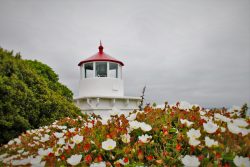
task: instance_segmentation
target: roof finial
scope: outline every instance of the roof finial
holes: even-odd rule
[[[100,40],[99,53],[102,54],[103,52],[103,48],[101,40]]]

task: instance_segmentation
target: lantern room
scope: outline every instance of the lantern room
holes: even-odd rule
[[[124,64],[120,61],[114,58],[103,52],[104,47],[103,47],[101,42],[100,41],[99,52],[92,56],[82,61],[77,65],[80,66],[80,76],[79,93],[79,97],[94,96],[122,96],[124,95],[124,91],[122,73],[122,66],[124,66]]]

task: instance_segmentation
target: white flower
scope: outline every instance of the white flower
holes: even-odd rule
[[[40,140],[40,138],[36,136],[34,136],[33,139],[36,140]]]
[[[65,143],[65,139],[64,138],[60,138],[58,142],[56,143],[59,145],[64,145]]]
[[[83,140],[83,136],[75,135],[72,139],[73,142],[77,144],[81,143]]]
[[[89,122],[87,124],[88,129],[89,128],[93,128],[94,124]]]
[[[16,151],[20,154],[24,152],[24,149],[22,149],[20,150]]]
[[[9,162],[9,161],[14,159],[20,157],[20,155],[12,155],[12,156],[5,158],[4,158],[2,162],[5,163]]]
[[[47,134],[45,134],[44,137],[43,136],[40,140],[41,142],[45,142],[48,141],[50,136]]]
[[[236,156],[233,161],[234,161],[234,164],[238,167],[249,167],[250,166],[250,162],[248,157]]]
[[[52,123],[52,125],[56,125],[58,122],[58,120],[56,120],[56,121]]]
[[[210,147],[214,146],[218,146],[218,141],[216,141],[206,136],[205,138],[205,142],[206,146]]]
[[[111,150],[115,148],[116,146],[116,142],[115,141],[111,139],[107,139],[106,141],[102,142],[102,148],[105,150]]]
[[[200,115],[204,116],[206,113],[205,111],[200,111]]]
[[[71,132],[75,132],[75,128],[71,128],[70,127],[69,132],[73,133]]]
[[[44,167],[46,162],[47,161],[42,161],[38,164],[31,165],[31,167]]]
[[[187,136],[190,138],[195,138],[195,139],[200,137],[201,135],[200,130],[196,130],[192,128],[193,129],[191,129],[187,132]]]
[[[143,122],[141,123],[140,124],[140,128],[145,132],[150,131],[152,128],[150,125]]]
[[[239,127],[232,123],[228,123],[227,126],[230,132],[235,134],[239,134],[241,132],[241,128],[239,128]]]
[[[60,138],[63,137],[64,133],[55,132],[54,134],[56,138]]]
[[[69,158],[67,159],[67,163],[69,163],[69,164],[74,166],[79,164],[82,158],[82,155],[74,154],[76,155],[73,155]]]
[[[182,163],[186,166],[189,167],[198,167],[200,164],[199,159],[195,156],[187,155],[186,154],[184,158],[181,158]]]
[[[134,121],[136,119],[137,113],[132,113],[134,114],[130,114],[127,118],[128,121]]]
[[[181,123],[182,124],[186,124],[187,127],[189,127],[194,123],[190,121],[189,121],[186,119],[180,119]]]
[[[128,134],[125,134],[121,135],[121,140],[125,143],[129,143],[130,141],[130,135]]]
[[[8,145],[12,145],[14,142],[14,140],[10,140],[8,143]]]
[[[152,136],[147,135],[147,134],[143,135],[138,137],[139,141],[140,141],[144,143],[148,143],[152,137]]]
[[[42,160],[42,156],[38,156],[40,155],[36,156],[35,158],[31,158],[30,161],[31,164],[33,165],[40,164],[41,160]]]
[[[185,101],[181,101],[179,105],[179,109],[188,110],[188,109],[192,109],[192,106],[194,106],[189,103]]]
[[[137,129],[140,128],[140,122],[136,121],[130,121],[129,123],[131,130]]]
[[[49,148],[45,150],[43,148],[39,148],[38,150],[38,154],[42,156],[47,156],[48,154],[52,152],[52,148]]]
[[[3,153],[5,154],[0,155],[0,161],[1,161],[7,156],[9,155],[7,153]]]
[[[231,121],[231,119],[225,116],[218,113],[215,113],[214,116],[215,120],[220,120],[224,122],[228,122],[227,123]]]
[[[33,147],[36,145],[34,144],[28,143],[28,146]]]
[[[57,126],[59,130],[60,128],[62,130],[63,129],[67,129],[67,126]]]
[[[106,167],[106,163],[104,162],[100,162],[98,163],[93,163],[89,166],[92,167]]]
[[[19,138],[15,138],[14,141],[15,141],[17,145],[21,143],[21,140]]]
[[[30,159],[29,158],[25,158],[23,159],[17,160],[13,160],[11,161],[12,165],[16,166],[25,165],[29,164],[30,163]]]
[[[243,136],[244,136],[248,134],[249,132],[250,134],[250,129],[241,128],[242,137]]]
[[[196,146],[200,144],[200,141],[194,138],[190,138],[189,140],[189,144],[193,146]]]
[[[92,128],[93,126],[94,125],[90,122],[86,122],[84,125],[85,127]]]
[[[241,123],[237,122],[239,123],[234,124],[236,123],[228,123],[227,126],[230,132],[235,134],[239,134],[240,133],[244,136],[248,134],[249,132],[250,134],[250,129],[242,128],[238,126],[239,124],[243,125],[241,121]]]
[[[204,121],[209,121],[211,119],[205,116],[200,116],[200,118],[206,120]]]
[[[241,118],[238,118],[233,120],[233,124],[237,126],[242,128],[243,127],[244,128],[248,126],[248,124],[245,119]]]
[[[66,149],[70,149],[69,148],[73,149],[75,147],[75,143],[71,143],[70,145],[70,143],[66,143],[66,145],[62,148]]]
[[[208,133],[215,133],[219,127],[219,126],[211,121],[210,121],[206,123],[203,123],[204,130]]]
[[[22,155],[24,155],[24,156],[29,154],[29,151],[25,151],[27,152],[23,152]]]

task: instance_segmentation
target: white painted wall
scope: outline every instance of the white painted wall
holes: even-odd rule
[[[124,87],[123,80],[118,78],[99,77],[95,77],[97,78],[83,78],[80,80],[79,87],[79,93],[78,97],[81,98],[79,97],[100,96],[109,96],[120,97],[124,96]]]

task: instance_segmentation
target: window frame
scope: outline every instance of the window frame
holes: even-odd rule
[[[118,80],[119,76],[119,64],[114,62],[109,62],[109,77],[112,78],[117,78]],[[112,69],[111,68],[111,64],[117,65],[115,66],[117,67],[112,70],[115,70],[115,77],[111,77],[111,74],[110,76]]]
[[[84,72],[83,71],[83,76],[85,79],[88,78],[93,78],[94,76],[95,69],[94,68],[94,62],[88,62],[84,64],[83,68]],[[90,69],[86,69],[86,65],[89,65],[87,64],[92,64],[92,70]],[[92,71],[92,75],[91,75],[87,77],[87,70],[91,70]]]

